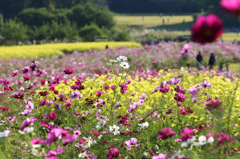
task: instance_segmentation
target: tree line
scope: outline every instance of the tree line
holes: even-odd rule
[[[0,27],[0,44],[9,45],[18,44],[19,41],[23,42],[28,40],[33,41],[48,40],[52,40],[79,41],[92,41],[94,36],[108,36],[109,40],[121,41],[119,40],[128,41],[129,38],[125,31],[118,27],[116,27],[115,22],[113,18],[113,13],[105,7],[96,7],[95,3],[80,1],[82,2],[70,8],[56,8],[49,2],[54,2],[54,0],[49,0],[44,3],[46,1],[41,0],[40,8],[26,8],[19,12],[12,18],[6,19],[4,23]],[[27,3],[32,1],[24,0],[19,1],[26,2],[27,6],[31,6],[31,3]],[[71,0],[66,1],[62,0],[63,2],[69,3]],[[77,0],[71,1],[76,3]],[[0,0],[1,3],[5,0]],[[44,7],[42,6],[47,5]]]

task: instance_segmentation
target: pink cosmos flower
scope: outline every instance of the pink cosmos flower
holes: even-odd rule
[[[44,79],[41,80],[41,85],[45,85],[46,80]]]
[[[49,103],[45,100],[41,100],[39,104],[39,106],[42,106],[47,104]]]
[[[206,80],[202,82],[201,85],[203,88],[211,87],[211,82],[210,82]]]
[[[44,72],[44,71],[40,69],[36,69],[36,73],[35,71],[36,74],[34,74],[38,77],[42,76]]]
[[[226,133],[224,134],[220,132],[217,134],[219,137],[217,144],[218,145],[224,145],[230,142],[235,141],[236,141],[232,136],[228,136]]]
[[[22,123],[22,127],[19,129],[22,131],[31,124],[34,123],[34,122],[36,119],[32,117],[29,118],[31,119],[24,120]]]
[[[64,138],[69,138],[70,135],[69,134],[66,130],[64,130],[61,128],[53,128],[50,133],[47,134],[47,139],[43,142],[47,145],[51,145],[50,144],[54,143],[56,138],[61,139],[63,134]],[[70,139],[66,141],[66,142],[70,140]]]
[[[110,89],[115,90],[116,88],[116,86],[114,85],[110,87],[112,88]]]
[[[36,138],[38,139],[32,139],[31,142],[32,145],[38,144],[42,144],[43,142],[44,141],[40,138]]]
[[[184,102],[185,100],[185,95],[182,93],[178,93],[180,92],[176,93],[174,99],[177,101]]]
[[[51,150],[47,153],[45,154],[45,158],[48,159],[53,159],[53,157],[57,158],[55,156],[64,152],[65,151],[62,147],[58,146],[55,150]]]
[[[95,91],[95,92],[99,98],[103,93],[104,95],[104,92],[100,91]]]
[[[81,133],[79,130],[76,130],[75,132],[74,130],[74,134],[78,136],[82,134]]]
[[[103,88],[105,91],[109,90],[110,86],[109,88],[109,85],[104,85]]]
[[[206,109],[210,111],[214,110],[215,109],[219,109],[219,110],[223,109],[222,104],[219,100],[220,99],[216,99],[215,101],[212,100],[208,103],[210,104],[206,104],[207,108]]]
[[[25,66],[22,70],[23,75],[24,74],[28,73],[30,69],[29,69],[28,65],[26,68]]]
[[[62,139],[63,146],[65,146],[70,143],[76,141],[78,139],[78,135],[74,134],[72,136],[67,139],[63,140]]]
[[[131,139],[125,142],[125,144],[129,147],[127,148],[137,147],[140,145],[138,144],[137,143],[137,138],[131,138]]]
[[[165,129],[167,128],[163,128],[161,132],[159,132],[157,133],[161,136],[156,137],[159,139],[160,137],[162,140],[166,140],[166,139],[170,138],[176,134],[177,133],[171,130],[173,129],[169,128]]]
[[[119,102],[117,102],[114,108],[115,109],[116,109],[122,104]]]
[[[30,80],[30,75],[26,74],[24,77],[24,81],[26,81]]]
[[[142,93],[139,98],[145,100],[143,99],[147,98],[147,94],[146,93]]]
[[[206,43],[212,42],[216,40],[217,38],[221,37],[221,36],[223,32],[223,21],[217,17],[217,16],[213,14],[210,14],[206,16],[202,15],[200,16],[196,19],[196,23],[192,26],[191,30],[192,32],[192,37],[195,41],[203,44]]]
[[[223,9],[232,15],[237,16],[239,16],[240,14],[240,1],[238,0],[221,0],[220,4]]]
[[[131,83],[131,79],[127,79],[126,82],[127,85]]]
[[[18,74],[18,70],[14,70],[11,75],[11,77],[14,77]]]
[[[75,91],[71,93],[70,96],[72,98],[80,99],[79,98],[79,97],[83,97],[83,95],[78,92],[80,91]]]
[[[153,60],[152,64],[156,64],[155,60],[154,62]]]
[[[73,69],[71,68],[65,68],[64,73],[69,75],[74,73]]]
[[[109,151],[107,155],[108,159],[118,158],[119,154],[119,153],[118,149],[113,149],[109,150]]]
[[[184,141],[188,141],[186,140],[191,139],[193,134],[194,134],[194,130],[192,128],[190,129],[187,127],[185,127],[183,132],[181,132],[182,140],[181,138],[182,143]]]
[[[180,56],[184,56],[182,55],[189,53],[191,48],[192,47],[188,44],[185,44],[180,53],[179,54]]]
[[[185,94],[187,90],[186,90],[179,85],[177,85],[174,90],[177,92]]]
[[[152,159],[168,159],[167,155],[165,154],[158,154],[160,155],[153,156]]]

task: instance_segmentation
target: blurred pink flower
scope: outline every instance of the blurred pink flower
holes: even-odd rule
[[[239,16],[240,14],[240,0],[221,0],[220,4],[223,9],[232,15],[237,16]]]
[[[18,74],[18,70],[14,70],[11,75],[11,77],[14,77]]]
[[[196,19],[196,23],[193,25],[191,29],[192,33],[192,37],[195,41],[203,44],[206,43],[212,42],[216,40],[217,38],[221,37],[221,36],[223,32],[223,21],[217,17],[217,16],[213,14],[210,14],[206,16],[202,15],[200,16]]]

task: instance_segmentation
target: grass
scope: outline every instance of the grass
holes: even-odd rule
[[[164,20],[164,24],[166,25],[170,25],[182,23],[185,18],[185,22],[192,22],[193,20],[192,16],[191,15],[187,15],[185,16],[172,16],[174,17],[168,16],[163,16],[162,18],[159,16],[144,16],[144,21],[142,20],[142,16],[116,16],[114,17],[118,25],[119,24],[127,24],[131,26],[138,26],[151,27],[160,26],[164,26],[162,22],[163,18]],[[169,18],[169,23],[168,21]]]
[[[187,15],[175,16],[175,15],[171,17],[169,16],[163,16],[161,19],[160,16],[152,15],[154,16],[148,15],[149,16],[144,16],[144,21],[142,21],[142,16],[138,15],[139,16],[127,15],[118,15],[114,17],[118,25],[128,25],[132,27],[139,28],[148,28],[159,29],[163,30],[164,29],[168,31],[174,32],[176,33],[177,31],[179,35],[183,35],[188,34],[190,35],[190,26],[193,22],[193,20],[192,15]],[[236,33],[224,33],[222,37],[224,41],[234,41],[235,39],[238,41],[240,41],[240,32],[238,37]],[[162,19],[164,19],[165,21],[165,25],[162,24]],[[185,21],[183,24],[183,19],[185,19]],[[167,19],[169,19],[169,23],[167,20]],[[221,40],[221,39],[222,38],[218,39]]]

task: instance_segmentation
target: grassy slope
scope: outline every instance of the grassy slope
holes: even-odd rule
[[[181,31],[181,34],[190,34],[189,27],[193,20],[191,15],[179,16],[172,16],[174,17],[167,16],[163,16],[161,19],[160,16],[144,16],[144,21],[142,21],[142,16],[127,16],[120,15],[122,16],[116,16],[114,17],[118,25],[126,24],[135,27],[153,28],[156,29],[165,29],[169,31],[173,31],[176,32]],[[239,41],[240,41],[240,32],[238,37],[236,33],[224,33],[223,35],[223,39],[226,41],[232,41],[235,39]],[[165,21],[165,25],[162,25],[162,19],[166,20]],[[185,19],[185,23],[183,23],[183,19]],[[167,22],[167,19],[169,19],[169,22]]]

